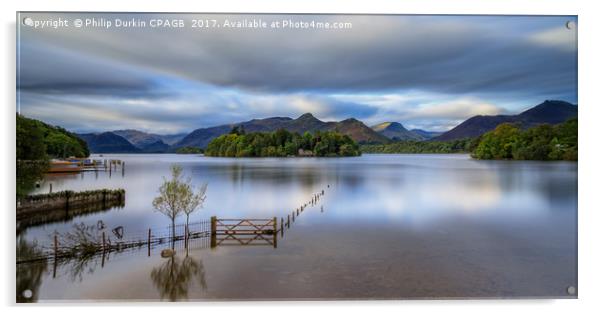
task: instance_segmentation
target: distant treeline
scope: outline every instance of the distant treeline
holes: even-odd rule
[[[37,120],[27,118],[21,115],[17,114],[16,119],[16,143],[17,141],[16,151],[18,160],[47,160],[50,158],[83,157],[87,157],[90,153],[86,142],[70,132],[60,127],[52,126]]]
[[[245,133],[243,129],[235,128],[229,134],[223,135],[211,141],[205,150],[205,156],[234,157],[275,157],[298,156],[317,156],[321,157],[348,156],[357,156],[361,154],[358,144],[348,136],[334,131],[328,131],[311,133],[307,132],[302,135],[282,129],[272,132],[263,132]]]
[[[472,153],[473,157],[480,159],[505,159],[528,160],[565,160],[576,161],[578,158],[578,120],[575,118],[557,125],[542,124],[523,131],[516,125],[508,123],[504,123],[497,126],[496,129],[485,134],[480,139],[478,145]]]
[[[201,148],[189,146],[185,146],[187,147],[182,147],[177,149],[175,152],[177,154],[199,154],[203,153],[203,150]]]
[[[479,137],[444,142],[440,141],[402,141],[378,145],[362,145],[361,150],[365,153],[470,153],[472,157],[479,159],[504,159],[527,160],[567,160],[576,161],[578,157],[577,140],[578,122],[575,118],[558,125],[543,124],[525,130],[521,129],[519,125],[508,123],[499,124],[495,130],[486,133]]]
[[[468,153],[473,150],[477,143],[477,139],[460,139],[462,140],[446,141],[448,142],[440,141],[400,141],[387,144],[378,144],[362,145],[360,148],[363,153],[384,153],[388,154],[397,153],[405,154],[420,153]]]

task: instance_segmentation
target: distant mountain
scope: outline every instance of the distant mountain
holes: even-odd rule
[[[187,146],[204,148],[212,140],[220,135],[228,133],[235,127],[240,127],[247,132],[267,132],[274,131],[281,128],[293,132],[297,132],[301,134],[307,131],[313,132],[335,130],[348,135],[356,141],[364,143],[384,143],[389,141],[386,137],[377,133],[359,121],[352,118],[338,122],[324,122],[316,118],[311,113],[306,113],[295,119],[284,117],[275,117],[263,119],[254,119],[249,121],[206,128],[201,128],[193,131],[173,146],[174,148]]]
[[[105,132],[103,133],[98,133],[78,134],[77,136],[82,139],[86,142],[89,148],[91,153],[139,153],[143,151],[129,142],[129,141],[122,137],[114,133],[110,132]]]
[[[327,130],[335,130],[341,133],[350,136],[354,140],[360,143],[385,143],[390,142],[388,138],[376,132],[367,126],[362,122],[354,118],[350,118],[334,124],[330,123],[331,128]]]
[[[440,132],[428,131],[420,129],[412,129],[411,131],[416,134],[420,136],[425,140],[426,140],[439,136],[445,132]]]
[[[426,139],[426,138],[420,135],[408,130],[401,124],[397,122],[385,122],[380,124],[372,126],[371,129],[385,136],[390,139],[395,140],[413,140],[420,141]]]
[[[523,128],[527,128],[544,123],[553,124],[560,123],[577,116],[577,105],[562,101],[548,100],[540,104],[517,115],[475,116],[468,119],[459,125],[447,132],[432,139],[435,140],[446,141],[472,137],[476,137],[494,129],[498,125],[506,122],[519,124]]]
[[[116,130],[111,132],[122,137],[129,141],[132,144],[144,152],[151,153],[160,153],[167,152],[169,148],[170,144],[173,144],[182,139],[186,134],[166,135],[161,135],[149,133],[131,129],[127,129],[125,130]]]
[[[169,151],[170,147],[169,145],[165,143],[161,140],[156,141],[156,142],[148,144],[142,147],[141,150],[145,153],[165,153]]]
[[[179,133],[181,134],[162,135],[155,135],[157,136],[166,144],[171,146],[172,145],[176,143],[182,139],[188,134],[186,133]]]

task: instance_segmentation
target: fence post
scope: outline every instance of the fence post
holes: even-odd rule
[[[289,227],[290,229],[290,214],[287,214],[287,225],[286,223],[288,229]]]
[[[150,257],[151,247],[151,230],[149,227],[148,232],[148,257]]]
[[[58,254],[58,239],[56,233],[54,236],[54,251],[55,261],[56,261]]]
[[[284,220],[281,216],[281,222],[280,227],[281,237],[283,237],[284,229]]]
[[[277,248],[277,218],[275,217],[273,217],[273,247],[276,248]]]
[[[215,248],[217,246],[216,237],[216,216],[212,216],[211,219],[211,248]]]
[[[54,236],[54,256],[53,273],[53,278],[56,278],[57,260],[58,256],[58,241],[56,233]]]
[[[105,233],[103,230],[102,237],[102,247],[103,255],[106,249],[106,242]]]

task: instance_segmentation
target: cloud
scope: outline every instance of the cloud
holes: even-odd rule
[[[19,48],[19,54],[17,80],[17,89],[41,93],[54,94],[110,95],[156,97],[162,96],[155,89],[156,85],[149,76],[139,70],[126,64],[122,64],[101,58],[94,58],[51,45],[37,42],[21,41]]]
[[[351,22],[354,28],[343,30],[238,30],[216,29],[207,30],[183,29],[36,29],[20,26],[18,88],[21,94],[20,107],[23,111],[77,130],[107,130],[115,126],[172,132],[189,131],[195,128],[271,116],[295,116],[310,111],[321,119],[332,120],[356,117],[370,124],[394,120],[413,126],[447,128],[472,115],[517,111],[546,99],[576,100],[576,32],[564,28],[564,23],[576,17],[448,16],[213,15],[173,15],[169,18],[235,20],[260,18],[268,22],[284,19]],[[78,17],[133,18],[147,19],[167,16],[163,14],[130,14],[78,13]],[[71,14],[31,13],[33,19],[74,18]]]
[[[534,42],[543,46],[556,48],[573,52],[577,50],[577,34],[576,29],[569,29],[565,25],[560,27],[556,27],[537,32],[530,36],[530,40]]]
[[[370,117],[378,112],[376,107],[349,101],[342,101],[324,96],[297,94],[269,94],[243,93],[233,90],[225,90],[209,86],[198,85],[193,88],[178,92],[172,91],[165,92],[174,94],[171,98],[138,97],[107,95],[68,95],[26,90],[21,92],[21,102],[28,105],[21,107],[21,113],[27,116],[45,121],[80,133],[132,128],[145,131],[170,134],[191,131],[198,128],[262,118],[277,116],[296,117],[309,112],[323,120],[339,120],[351,117],[362,119]]]
[[[425,119],[449,119],[462,120],[477,115],[497,115],[503,113],[504,110],[492,104],[486,103],[479,100],[469,99],[461,99],[450,102],[429,106],[423,106],[416,108],[405,116],[408,119],[414,119],[418,118]]]
[[[353,29],[334,31],[267,30],[235,30],[217,29],[201,32],[192,28],[155,31],[145,29],[113,30],[98,29],[75,32],[71,30],[40,30],[24,29],[22,37],[55,44],[91,58],[109,59],[167,74],[220,86],[276,92],[397,90],[417,88],[447,93],[498,92],[513,89],[524,94],[546,94],[550,88],[566,92],[566,74],[575,74],[574,53],[561,50],[550,50],[532,40],[548,41],[557,37],[544,33],[531,35],[527,25],[521,31],[512,31],[513,18],[500,17],[483,21],[477,17],[379,16],[284,16],[274,15],[240,16],[220,15],[213,16],[191,15],[183,18],[188,20],[192,17],[240,20],[254,18],[260,18],[269,22],[288,18],[321,21],[345,20],[353,23]],[[545,20],[550,25],[563,26],[567,18],[543,17],[531,17],[533,21]],[[142,18],[146,16],[123,14],[121,18]],[[38,58],[37,64],[53,59]],[[97,18],[100,14],[87,14]]]

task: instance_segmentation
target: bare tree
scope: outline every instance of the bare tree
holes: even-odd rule
[[[200,188],[196,194],[194,193],[192,189],[189,189],[187,194],[183,203],[183,211],[186,216],[186,230],[189,231],[188,227],[189,225],[189,216],[198,209],[203,207],[203,204],[206,198],[207,185],[205,182]]]
[[[159,195],[153,201],[153,207],[158,211],[164,214],[171,220],[172,230],[172,248],[174,247],[175,237],[175,220],[180,214],[185,213],[187,217],[187,226],[190,214],[196,210],[205,200],[206,184],[202,186],[198,193],[194,193],[190,178],[184,179],[182,173],[182,167],[178,165],[172,165],[171,170],[171,179],[165,179],[159,190]]]

